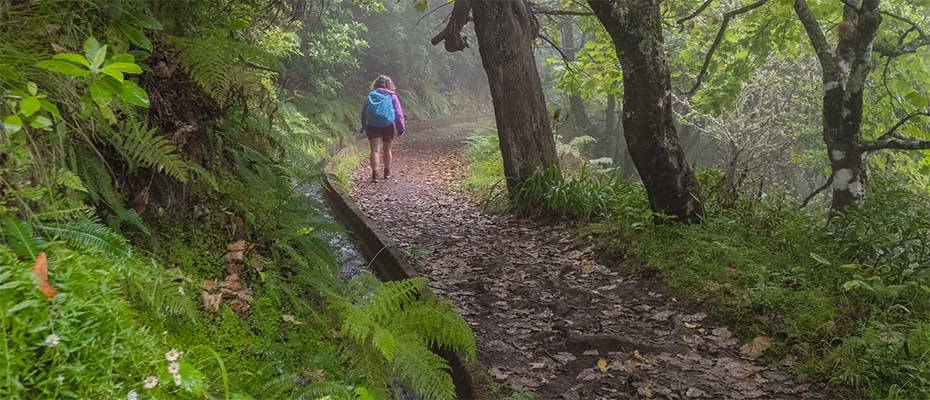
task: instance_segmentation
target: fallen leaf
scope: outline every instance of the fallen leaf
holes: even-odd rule
[[[53,298],[57,292],[55,288],[48,282],[48,270],[47,257],[45,252],[40,252],[36,258],[33,268],[33,272],[39,282],[37,288],[41,292],[49,299]]]
[[[496,379],[501,380],[506,380],[510,375],[511,374],[507,373],[496,367],[491,367],[488,371],[491,376]]]
[[[597,363],[597,365],[598,369],[602,372],[607,372],[608,370],[608,362],[604,359],[599,359]]]
[[[752,340],[751,342],[747,343],[740,347],[740,352],[745,356],[752,359],[755,359],[761,356],[764,351],[769,348],[771,344],[769,338],[764,336],[759,336]]]
[[[586,381],[591,381],[600,379],[606,376],[606,374],[602,373],[595,369],[583,369],[576,377],[577,380]]]
[[[647,398],[652,398],[654,397],[654,393],[651,388],[650,386],[642,386],[638,388],[637,389],[637,393],[641,396]]]
[[[706,392],[700,389],[694,387],[690,387],[685,393],[686,397],[691,398],[698,398],[703,397],[707,393]]]

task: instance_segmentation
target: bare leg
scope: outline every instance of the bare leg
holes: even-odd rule
[[[384,178],[386,179],[390,177],[390,169],[392,158],[392,148],[393,140],[383,140],[383,153],[382,157],[384,165]]]
[[[379,156],[381,144],[381,138],[373,138],[369,139],[370,147],[370,164],[372,175],[372,181],[377,181],[377,173],[379,165]]]

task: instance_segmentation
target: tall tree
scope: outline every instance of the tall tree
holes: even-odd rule
[[[566,63],[574,62],[576,59],[577,48],[575,39],[574,24],[574,20],[570,17],[562,20],[560,24],[561,42],[562,52]],[[584,102],[580,96],[576,93],[572,93],[569,97],[569,105],[572,119],[578,132],[583,135],[591,129],[592,124],[585,108]]]
[[[523,181],[541,169],[558,167],[558,160],[541,82],[536,66],[533,44],[538,32],[538,23],[524,0],[456,0],[447,27],[431,40],[434,45],[443,42],[447,51],[460,51],[469,46],[462,30],[472,16],[479,45],[479,50],[490,88],[508,187],[512,191]]]
[[[588,0],[589,5],[612,39],[623,73],[623,131],[632,160],[644,183],[652,210],[675,218],[675,222],[696,223],[703,213],[703,206],[697,195],[697,181],[680,145],[673,121],[670,74],[663,47],[663,26],[660,20],[660,0]]]
[[[930,140],[906,136],[901,133],[901,128],[918,117],[930,117],[930,110],[922,109],[904,113],[903,117],[882,134],[872,135],[873,140],[864,140],[862,129],[864,95],[874,68],[873,51],[885,57],[895,57],[916,52],[920,47],[930,45],[930,38],[919,25],[904,16],[899,16],[881,8],[881,0],[864,0],[860,4],[853,0],[843,2],[842,21],[836,27],[836,45],[831,45],[818,20],[805,0],[796,0],[794,7],[822,67],[823,93],[823,139],[826,145],[832,174],[823,189],[830,185],[832,189],[832,212],[842,212],[860,204],[866,190],[866,158],[869,153],[885,149],[911,150],[930,149]],[[895,44],[876,42],[884,14],[903,22],[907,27]]]

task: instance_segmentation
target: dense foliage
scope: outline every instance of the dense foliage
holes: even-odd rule
[[[334,229],[311,194],[320,160],[357,125],[355,92],[368,84],[357,62],[366,46],[365,29],[352,15],[381,7],[374,3],[335,6],[323,2],[231,1],[154,2],[124,1],[0,1],[0,223],[0,341],[4,350],[0,398],[385,398],[398,384],[422,397],[455,398],[447,363],[429,350],[433,345],[474,356],[475,346],[469,327],[449,306],[423,292],[423,281],[381,284],[367,273],[344,282],[337,261],[324,237]],[[348,88],[342,81],[358,74],[358,84]]]

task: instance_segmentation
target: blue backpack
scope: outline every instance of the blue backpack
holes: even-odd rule
[[[366,121],[369,126],[378,127],[386,127],[390,126],[394,123],[395,117],[392,95],[388,93],[384,93],[374,90],[368,94],[368,98],[366,110]]]

